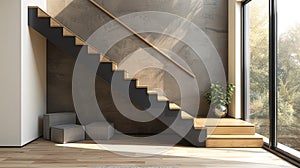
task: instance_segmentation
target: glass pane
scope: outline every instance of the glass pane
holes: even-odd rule
[[[256,127],[256,132],[268,138],[269,138],[269,95],[269,63],[268,65],[269,57],[269,0],[253,0],[246,5],[246,44],[246,60],[248,68],[248,94],[248,110],[246,118],[249,122],[254,123]]]
[[[299,11],[300,1],[298,0],[278,0],[278,68],[278,72],[277,76],[278,80],[278,125],[277,130],[278,142],[282,144],[277,147],[279,147],[283,145],[294,149],[300,151],[300,84],[300,16],[300,9]]]

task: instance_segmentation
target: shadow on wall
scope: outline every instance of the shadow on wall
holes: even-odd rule
[[[160,11],[167,12],[181,16],[190,20],[204,31],[209,37],[217,49],[222,59],[225,71],[227,71],[227,0],[212,0],[208,1],[204,0],[195,1],[191,0],[147,0],[143,1],[137,0],[112,0],[108,1],[98,0],[96,1],[116,16],[120,16],[134,12],[145,11]],[[48,0],[48,9],[49,13],[62,23],[84,39],[87,40],[97,29],[111,20],[111,18],[101,11],[87,0]],[[203,95],[204,91],[209,87],[210,82],[207,71],[203,63],[191,48],[179,40],[166,35],[148,32],[141,35],[158,47],[171,51],[180,57],[183,61],[187,63],[196,77],[199,88],[200,100],[199,116],[206,116],[209,108],[207,103]],[[54,59],[50,58],[55,54],[56,47],[52,46],[48,51],[48,85],[48,91],[51,97],[48,97],[48,108],[56,107],[49,111],[63,111],[67,109],[74,109],[72,99],[72,92],[68,82],[64,83],[64,79],[69,78],[65,81],[71,81],[73,61],[69,60],[70,64],[66,67],[56,68],[59,57]],[[180,104],[180,90],[174,78],[170,74],[155,68],[147,68],[134,75],[132,75],[139,79],[141,84],[149,86],[151,88],[158,88],[162,89],[170,100]],[[130,36],[119,41],[105,54],[119,64],[122,60],[135,51],[149,47],[143,42],[134,36]],[[104,100],[99,102],[109,111],[116,111],[113,107],[113,103]],[[63,101],[57,101],[57,97],[63,92],[67,92]],[[164,61],[161,56],[154,52],[152,56],[160,60]],[[145,57],[142,61],[151,64],[151,58]],[[102,91],[101,95],[96,95],[105,97],[110,93]],[[136,66],[140,62],[135,62],[129,66]],[[125,29],[119,25],[117,29],[121,30]],[[53,81],[60,79],[59,85]],[[99,37],[99,43],[101,43],[101,37]],[[62,65],[66,66],[67,61]],[[56,71],[51,71],[51,69],[56,69]],[[105,86],[108,90],[110,86]],[[66,74],[62,76],[59,74]]]

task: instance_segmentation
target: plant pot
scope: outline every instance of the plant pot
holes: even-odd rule
[[[215,107],[214,110],[216,116],[222,118],[226,116],[228,112],[227,107],[222,105],[219,105]]]

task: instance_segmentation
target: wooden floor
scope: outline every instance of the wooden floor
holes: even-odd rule
[[[89,167],[114,166],[119,167],[123,166],[128,167],[159,167],[157,166],[164,167],[216,167],[220,168],[224,167],[229,168],[235,167],[250,168],[256,167],[263,168],[282,168],[293,167],[293,166],[261,148],[201,148],[177,146],[167,148],[165,144],[151,142],[137,143],[131,140],[127,141],[121,138],[114,138],[114,141],[108,141],[102,145],[98,145],[90,141],[85,141],[77,143],[61,144],[57,144],[41,139],[39,139],[22,148],[0,148],[0,168],[6,168],[33,167],[52,168],[57,167],[64,168],[68,167],[69,168]],[[159,151],[157,155],[151,155],[151,152],[156,152]],[[108,149],[112,151],[104,150]]]

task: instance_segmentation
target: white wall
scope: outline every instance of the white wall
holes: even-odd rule
[[[22,4],[21,15],[21,52],[21,81],[22,85],[21,90],[22,103],[21,107],[22,111],[21,116],[21,131],[22,129],[21,146],[33,140],[42,135],[42,117],[46,112],[46,39],[38,33],[32,29],[28,27],[28,6],[38,6],[45,10],[46,8],[46,0],[21,0]]]
[[[21,13],[21,5],[19,0],[0,0],[0,18],[1,22],[0,31],[1,35],[0,48],[0,96],[0,146],[15,146],[21,143],[21,87],[21,61],[20,57],[21,53],[21,33],[20,29],[21,25],[20,19]]]
[[[38,6],[46,10],[46,0],[0,0],[0,16],[2,24],[0,31],[2,39],[0,47],[1,54],[0,61],[0,75],[1,81],[0,94],[0,146],[21,146],[37,138],[41,135],[40,128],[41,130],[40,119],[45,112],[46,114],[46,40],[33,30],[28,28],[27,11],[28,13],[27,5]]]

